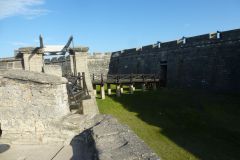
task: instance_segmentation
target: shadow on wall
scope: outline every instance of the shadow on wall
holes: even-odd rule
[[[81,133],[73,138],[70,144],[72,147],[73,153],[73,157],[72,155],[71,160],[98,160],[98,152],[96,148],[94,138],[93,140],[92,134],[90,129],[89,129],[87,130],[86,130]]]
[[[10,145],[6,144],[0,144],[0,154],[10,149]]]
[[[151,125],[161,128],[160,132],[177,145],[201,159],[208,160],[225,160],[229,159],[234,160],[240,159],[240,131],[238,126],[240,121],[239,114],[240,112],[239,107],[240,103],[239,96],[221,95],[217,95],[193,92],[187,92],[180,90],[169,90],[165,89],[161,91],[151,92],[137,92],[132,95],[126,94],[121,97],[111,96],[111,99],[123,105],[129,112],[136,112],[138,117],[143,121]],[[169,152],[171,152],[172,148],[169,148]]]

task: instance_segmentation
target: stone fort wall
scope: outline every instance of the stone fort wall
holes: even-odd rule
[[[111,57],[111,53],[94,53],[91,55],[89,54],[87,58],[87,62],[90,75],[96,74],[97,75],[101,74],[106,75],[108,74],[109,70],[109,66]]]
[[[59,56],[61,57],[56,57],[49,59],[49,58],[44,60],[44,71],[45,73],[59,76],[64,76],[70,73],[71,73],[71,69],[69,56],[65,57],[66,56]]]
[[[87,61],[88,68],[90,75],[97,74],[95,75],[99,75],[102,74],[107,75],[109,71],[109,66],[111,57],[111,53],[94,53],[92,54],[88,54],[86,59]],[[45,59],[45,64],[44,68],[46,72],[47,73],[55,75],[55,74],[60,75],[57,73],[54,72],[59,72],[59,67],[57,66],[60,66],[63,75],[64,75],[71,72],[70,64],[70,60],[68,56],[67,57],[61,56],[63,57],[49,59]],[[57,67],[57,71],[56,69]]]
[[[240,92],[240,70],[239,72],[240,64],[240,29],[228,31],[201,35],[168,42],[149,45],[140,48],[126,49],[121,51],[113,52],[110,60],[109,69],[109,74],[128,74],[133,73],[144,74],[155,73],[163,76],[166,75],[167,82],[167,86],[173,88],[209,89],[210,90],[233,92]]]

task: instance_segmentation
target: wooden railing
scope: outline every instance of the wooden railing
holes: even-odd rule
[[[97,85],[100,84],[108,83],[115,84],[124,84],[141,83],[145,83],[156,82],[160,81],[160,75],[156,74],[111,74],[105,75],[101,74],[99,75],[93,74],[91,75],[92,81],[92,83]]]
[[[67,80],[68,80],[67,87],[68,94],[69,98],[70,107],[72,106],[70,105],[79,106],[82,100],[87,98],[88,96],[89,98],[89,92],[86,83],[85,77],[85,73],[83,71],[82,74],[80,73],[79,72],[77,76],[70,75],[66,76]]]

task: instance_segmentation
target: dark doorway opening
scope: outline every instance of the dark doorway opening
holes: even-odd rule
[[[162,87],[166,87],[167,83],[167,65],[161,65],[160,68],[160,86]]]

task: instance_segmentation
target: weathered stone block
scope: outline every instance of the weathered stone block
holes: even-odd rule
[[[95,100],[91,99],[87,99],[82,101],[83,113],[85,115],[95,115],[99,113],[99,111]]]

